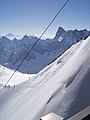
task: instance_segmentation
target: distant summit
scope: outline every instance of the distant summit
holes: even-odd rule
[[[6,37],[11,40],[12,40],[16,37],[13,35],[15,34],[10,33],[6,34]]]
[[[15,39],[13,38],[20,39],[23,37],[20,35],[15,35],[11,33],[9,33],[5,36],[9,39],[12,40]]]
[[[15,36],[11,33],[9,33],[5,36],[8,37],[13,37]]]

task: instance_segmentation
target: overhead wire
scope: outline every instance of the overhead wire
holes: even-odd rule
[[[65,7],[70,0],[67,0],[63,5],[61,8],[54,17],[45,29],[42,33],[38,39],[34,44],[32,47],[25,56],[20,63],[16,69],[12,74],[5,84],[4,85],[0,91],[0,94],[4,89],[5,87],[9,82],[14,75],[20,67],[24,61],[28,56],[36,45],[40,40],[45,33],[48,29],[58,16]]]

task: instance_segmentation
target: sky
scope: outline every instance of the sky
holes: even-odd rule
[[[40,36],[41,34],[42,33],[53,18],[60,9],[65,2],[67,0],[0,0],[0,35],[4,35],[8,33],[12,33],[18,35],[24,35],[26,34]],[[67,30],[73,29],[77,29],[81,30],[82,29],[86,29],[90,30],[90,0],[70,0],[66,7],[65,7],[61,13],[54,22],[45,34],[45,36],[49,37],[50,36],[54,36],[59,26],[60,26]]]

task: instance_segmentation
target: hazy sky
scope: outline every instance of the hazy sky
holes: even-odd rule
[[[61,7],[66,0],[0,0],[0,34],[3,35],[7,34],[8,33],[19,34],[24,35],[22,34],[40,35],[42,32],[50,22]],[[49,29],[46,34],[46,36],[49,35],[54,35],[57,30],[59,26],[61,26],[65,29],[75,29],[75,28],[79,29],[83,29],[85,28],[90,30],[90,0],[70,0],[70,1],[62,12],[58,17],[56,20]]]

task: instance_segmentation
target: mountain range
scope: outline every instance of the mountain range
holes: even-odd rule
[[[23,73],[28,73],[35,74],[42,70],[45,67],[56,59],[60,56],[68,49],[74,44],[75,44],[80,41],[86,38],[90,35],[90,31],[86,30],[87,29],[81,30],[65,30],[61,27],[59,27],[54,38],[52,39],[46,39],[44,40],[40,39],[38,43],[34,48],[32,51],[25,60],[21,66],[18,71],[22,72]],[[12,40],[10,40],[7,36],[11,36],[12,38],[13,34],[9,34],[6,36],[3,36],[0,39],[0,64],[11,69],[16,69],[17,67],[34,44],[38,39],[37,37],[33,36],[29,36],[25,35],[23,38],[19,39],[19,40],[15,38]]]

